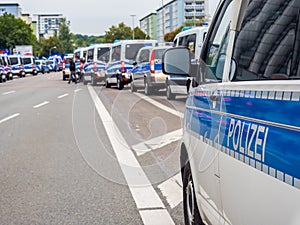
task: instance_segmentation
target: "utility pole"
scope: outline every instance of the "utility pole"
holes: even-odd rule
[[[130,15],[132,18],[132,28],[133,26],[132,31],[132,39],[134,40],[135,39],[134,34],[134,17],[137,15]]]

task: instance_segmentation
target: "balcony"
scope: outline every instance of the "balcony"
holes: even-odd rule
[[[204,9],[204,5],[187,5],[183,8],[186,10],[193,10],[194,9],[199,10],[203,10]]]

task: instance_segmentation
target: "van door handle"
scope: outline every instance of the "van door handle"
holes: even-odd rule
[[[218,101],[219,97],[216,95],[212,95],[208,97],[211,99],[209,100],[214,101]]]

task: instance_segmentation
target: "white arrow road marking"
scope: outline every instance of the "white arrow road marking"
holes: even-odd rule
[[[138,156],[140,156],[148,152],[156,149],[161,148],[173,142],[180,140],[182,137],[183,130],[181,129],[179,129],[177,130],[166,134],[146,141],[132,146],[132,149],[136,152]]]
[[[69,95],[68,93],[61,95],[56,98],[60,99],[63,98]]]
[[[43,106],[49,104],[49,101],[44,101],[44,102],[34,106],[32,107],[35,108],[35,109]]]
[[[20,115],[20,113],[15,113],[17,114],[14,114],[1,120],[0,119],[0,124],[5,122],[16,117]]]
[[[179,173],[177,174],[166,181],[159,185],[158,186],[164,196],[165,196],[168,203],[172,209],[176,207],[178,205],[183,201],[182,192],[182,183],[181,174]]]
[[[135,202],[139,211],[141,217],[145,225],[159,224],[164,225],[173,225],[174,222],[165,207],[140,165],[134,154],[131,150],[115,123],[96,93],[94,89],[90,86],[88,86],[89,92],[95,104],[96,109],[103,123],[105,129],[114,151],[119,163],[121,169],[123,173]]]

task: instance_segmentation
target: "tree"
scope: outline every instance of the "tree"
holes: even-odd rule
[[[183,26],[180,27],[176,29],[171,32],[165,34],[164,36],[164,40],[167,42],[173,42],[174,39],[177,34],[182,31]]]
[[[70,22],[65,19],[67,18],[62,18],[59,29],[59,34],[58,39],[61,45],[61,49],[60,50],[62,54],[67,54],[65,53],[73,52],[74,49],[72,39],[72,35],[70,32],[69,25],[70,27]]]
[[[117,27],[113,26],[107,31],[104,37],[106,43],[112,43],[116,40],[124,40],[129,39],[129,40],[133,38],[132,31],[132,30],[129,26],[125,25],[122,21]],[[150,39],[147,36],[140,28],[136,27],[134,29],[134,38],[137,39]]]
[[[31,28],[30,25],[26,24],[23,20],[19,18],[15,18],[12,14],[8,14],[6,13],[2,16],[0,16],[0,48],[3,49],[7,49],[12,50],[17,45],[33,45],[35,51],[35,49],[37,44],[36,37],[35,37]]]
[[[119,24],[118,27],[112,26],[113,27],[109,28],[109,31],[107,31],[104,37],[105,38],[105,42],[109,43],[113,43],[116,40],[132,39],[132,31],[130,27],[125,25],[123,22]]]

